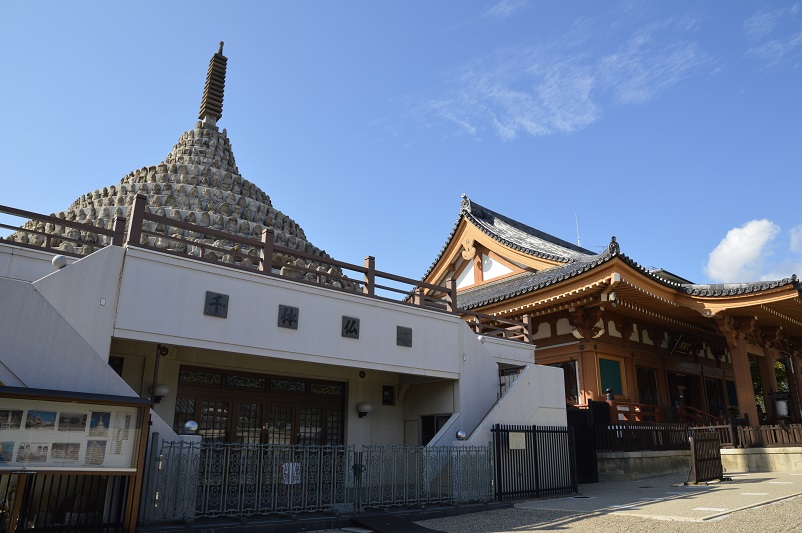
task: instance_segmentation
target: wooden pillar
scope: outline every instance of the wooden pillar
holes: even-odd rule
[[[125,227],[126,219],[123,217],[115,216],[113,223],[113,235],[111,245],[120,247],[123,246],[125,238]]]
[[[364,278],[363,293],[371,296],[375,295],[375,257],[371,256],[367,256],[364,260],[364,268],[367,270],[364,274]]]
[[[739,331],[735,319],[720,312],[714,319],[721,334],[726,338],[731,354],[739,411],[742,417],[748,418],[749,425],[757,425],[761,422],[758,417],[754,391],[745,340]]]
[[[458,309],[457,300],[457,294],[456,281],[453,279],[447,279],[445,282],[447,293],[446,299],[447,311],[450,313],[456,313]]]
[[[130,209],[130,222],[126,239],[126,244],[130,246],[138,246],[140,243],[142,232],[142,228],[144,220],[144,216],[147,204],[147,197],[143,195],[137,195]]]
[[[268,274],[272,274],[273,247],[274,237],[274,232],[272,228],[264,228],[260,237],[262,245],[260,252],[259,271],[264,272]]]
[[[599,394],[598,389],[599,385],[598,369],[595,356],[592,352],[587,352],[579,351],[576,355],[580,369],[580,393],[583,397],[583,403],[587,403],[592,400],[604,401],[604,394]]]
[[[791,420],[798,423],[801,421],[802,413],[802,380],[799,375],[800,368],[797,359],[792,352],[784,358],[789,382],[789,390],[791,394],[791,400],[789,408],[791,416]]]
[[[748,359],[748,353],[744,341],[739,339],[735,346],[730,346],[737,396],[738,396],[739,410],[743,417],[748,417],[749,425],[757,425],[761,422],[758,417],[751,372]]]
[[[770,351],[766,349],[764,357],[757,357],[759,372],[760,370],[761,384],[762,388],[767,420],[771,420],[776,419],[777,414],[774,402],[769,394],[773,392],[777,392],[778,388],[774,368],[774,359],[770,355]]]

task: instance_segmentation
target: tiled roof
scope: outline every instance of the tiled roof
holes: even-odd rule
[[[618,254],[617,244],[614,240],[610,247],[601,254],[592,256],[586,256],[576,261],[567,264],[536,272],[527,272],[515,275],[496,281],[492,281],[474,288],[467,289],[458,293],[457,302],[459,308],[467,310],[487,305],[525,294],[576,276],[610,260]]]
[[[441,249],[436,258],[423,277],[424,279],[429,275],[440,260],[454,237],[460,222],[464,217],[475,226],[493,239],[511,248],[535,257],[567,263],[595,257],[595,253],[511,219],[471,201],[466,195],[462,195],[462,200],[460,213],[444,245]]]
[[[581,259],[568,264],[536,272],[526,272],[488,283],[459,292],[457,302],[459,308],[468,310],[488,305],[535,291],[568,279],[597,267],[616,257],[643,275],[680,292],[694,296],[713,297],[724,297],[757,292],[793,284],[802,295],[802,286],[795,275],[781,280],[756,282],[712,285],[694,284],[681,284],[664,279],[620,252],[614,236],[610,246],[601,254]]]
[[[729,296],[752,293],[780,287],[792,284],[796,285],[798,290],[802,290],[802,285],[801,287],[795,274],[790,277],[779,280],[741,283],[717,284],[691,284],[681,285],[680,291],[693,296],[715,297],[720,296]]]

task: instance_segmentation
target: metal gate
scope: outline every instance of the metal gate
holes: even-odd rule
[[[596,435],[595,422],[607,423],[609,416],[608,412],[609,406],[604,402],[596,402],[590,401],[587,409],[567,409],[567,424],[574,432],[577,469],[577,482],[581,484],[598,482],[598,465]],[[599,416],[594,417],[594,413],[601,413],[601,421]]]
[[[492,429],[494,449],[495,465],[496,497],[500,500],[562,494],[578,491],[576,473],[576,465],[572,430],[566,427],[503,425],[495,424]]]
[[[149,488],[145,491],[141,515],[146,523],[221,517],[238,518],[274,514],[293,515],[304,512],[358,512],[365,508],[384,508],[393,506],[492,500],[492,452],[490,446],[415,447],[393,446],[317,446],[184,442],[165,442],[156,449],[148,467]]]

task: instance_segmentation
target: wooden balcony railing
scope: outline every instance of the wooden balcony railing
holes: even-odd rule
[[[152,212],[145,196],[136,196],[128,212],[128,222],[121,217],[95,224],[68,220],[0,205],[0,213],[29,220],[18,227],[0,222],[0,228],[14,230],[14,234],[0,241],[17,246],[40,250],[44,248],[59,254],[81,257],[107,245],[139,247],[270,276],[274,276],[374,298],[462,316],[476,334],[531,343],[532,333],[529,323],[458,309],[456,282],[448,279],[445,285],[436,285],[378,270],[373,257],[367,257],[363,265],[350,264],[275,243],[273,230],[269,228],[262,231],[261,235],[250,237],[181,221]]]
[[[67,256],[78,257],[108,245],[123,246],[125,219],[118,217],[110,222],[110,228],[36,213],[0,205],[0,213],[29,220],[21,226],[14,226],[0,222],[0,228],[16,231],[14,241],[0,238],[0,241],[12,243],[17,246],[34,249],[46,248]]]

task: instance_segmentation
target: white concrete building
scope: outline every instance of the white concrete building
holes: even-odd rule
[[[163,163],[130,173],[118,184],[79,198],[70,209],[51,217],[34,217],[19,231],[0,242],[0,381],[3,385],[155,398],[152,429],[169,439],[189,420],[197,420],[204,440],[256,443],[441,445],[455,443],[457,431],[466,433],[465,443],[487,444],[491,424],[566,425],[562,370],[534,365],[534,345],[499,337],[477,336],[458,314],[425,303],[432,288],[419,285],[392,297],[377,288],[373,278],[382,276],[368,260],[366,267],[341,265],[310,244],[296,223],[272,207],[268,196],[238,174],[225,130],[219,131],[225,63],[221,50],[213,59],[201,110],[201,122],[184,134]],[[520,368],[519,378],[500,395],[500,369]],[[127,239],[122,239],[122,225],[113,230],[114,217],[126,217]],[[51,263],[56,255],[65,256],[67,265],[57,270]]]

